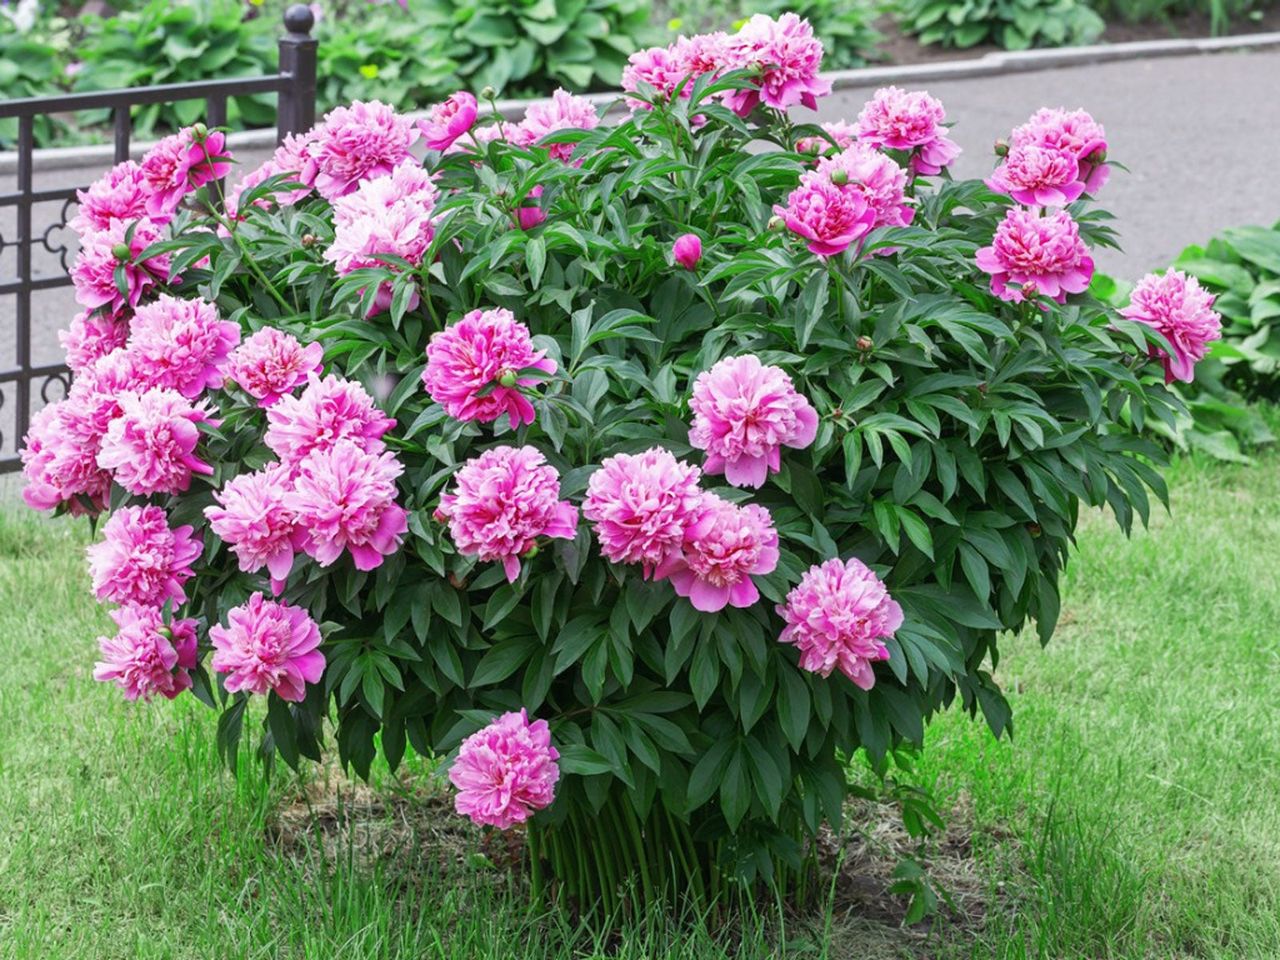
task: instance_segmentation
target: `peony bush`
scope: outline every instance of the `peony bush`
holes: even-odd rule
[[[896,749],[921,744],[927,719],[956,702],[1000,734],[1012,728],[1009,708],[993,677],[1000,635],[1033,621],[1046,642],[1059,616],[1058,585],[1082,506],[1107,506],[1126,530],[1164,496],[1162,449],[1143,432],[1178,413],[1162,375],[1183,376],[1217,328],[1210,306],[1172,273],[1122,315],[1090,295],[1091,247],[1112,242],[1106,215],[1091,204],[1108,171],[1104,130],[1082,111],[1043,110],[1017,129],[989,181],[955,181],[945,107],[927,93],[881,89],[855,118],[817,126],[786,109],[811,107],[831,89],[820,74],[823,51],[803,19],[752,17],[738,34],[697,36],[633,56],[620,102],[606,112],[562,91],[511,122],[459,92],[418,125],[377,101],[339,108],[260,168],[231,178],[222,134],[197,124],[83,193],[75,286],[85,310],[63,335],[75,379],[67,398],[41,411],[25,444],[26,498],[33,507],[106,518],[88,558],[95,596],[116,608],[95,674],[135,700],[192,694],[220,712],[219,744],[234,754],[248,718],[261,718],[261,749],[292,764],[320,758],[331,735],[342,762],[366,777],[378,752],[394,770],[408,750],[444,759],[460,813],[493,829],[524,826],[535,884],[582,903],[673,889],[708,898],[725,882],[798,876],[824,823],[840,823],[850,758],[861,749],[882,770]]]

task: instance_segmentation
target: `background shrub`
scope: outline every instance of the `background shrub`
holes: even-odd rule
[[[899,19],[906,31],[917,36],[921,43],[964,48],[991,42],[1012,51],[1038,46],[1057,46],[1089,43],[1100,37],[1105,25],[1101,17],[1079,0],[902,0]]]
[[[663,9],[671,18],[672,28],[681,32],[721,30],[756,13],[776,16],[789,10],[808,20],[825,47],[824,66],[827,70],[860,67],[875,58],[875,49],[883,36],[872,25],[882,11],[881,5],[865,0],[798,0],[792,4],[784,0],[712,0],[708,2],[693,0],[674,0]]]

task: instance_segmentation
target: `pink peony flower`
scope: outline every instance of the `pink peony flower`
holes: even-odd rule
[[[135,495],[148,495],[156,493],[177,494],[189,488],[193,474],[212,475],[213,468],[194,453],[200,438],[199,423],[218,424],[205,406],[195,406],[178,392],[164,388],[155,388],[144,393],[128,392],[119,399],[121,415],[108,426],[97,458],[99,466],[113,472],[116,483]]]
[[[225,177],[230,171],[224,133],[217,131],[208,131],[198,136],[194,128],[188,127],[158,142],[142,158],[140,170],[149,192],[146,203],[148,216],[167,220],[177,208],[183,197],[209,182]]]
[[[755,504],[736,505],[712,493],[704,493],[695,518],[687,527],[680,551],[672,554],[656,569],[656,578],[669,578],[677,594],[688,598],[695,608],[704,612],[715,612],[729,605],[740,608],[750,607],[759,599],[759,591],[750,576],[770,574],[776,568],[779,558],[779,541],[768,510]]]
[[[1104,186],[1109,176],[1109,169],[1106,165],[1107,143],[1104,129],[1084,110],[1067,111],[1063,109],[1041,108],[1024,124],[1014,129],[1010,139],[1011,148],[1035,146],[1067,153],[1076,161],[1085,193],[1094,194]]]
[[[409,118],[399,115],[389,106],[376,100],[369,102],[355,101],[349,106],[336,107],[317,128],[309,153],[315,164],[315,187],[322,196],[331,201],[355,191],[361,182],[388,174],[410,157],[410,148],[420,135],[417,127]]]
[[[263,441],[286,465],[295,466],[313,451],[329,449],[342,440],[351,440],[367,453],[380,453],[385,447],[381,437],[396,424],[394,420],[385,416],[360,384],[332,375],[322,378],[312,375],[300,397],[283,396],[267,410],[268,425]]]
[[[812,171],[802,175],[798,187],[789,195],[786,207],[776,207],[775,212],[784,219],[788,228],[808,241],[807,246],[811,253],[824,257],[839,254],[866,235],[875,226],[876,210],[869,204],[863,191],[852,184],[837,185],[825,176]]]
[[[520,375],[521,371],[535,369],[550,374],[556,371],[556,362],[545,357],[545,353],[534,349],[528,328],[516,320],[508,309],[473,310],[456,323],[432,335],[426,350],[427,364],[421,378],[431,398],[442,405],[449,416],[464,421],[491,422],[506,414],[511,429],[534,422],[535,412],[532,404],[520,389],[536,386],[541,377]]]
[[[77,191],[78,212],[67,225],[82,237],[95,232],[107,230],[114,220],[131,222],[148,216],[147,203],[151,190],[141,167],[135,161],[126,161],[116,165],[86,189]]]
[[[103,540],[86,548],[95,596],[101,601],[133,606],[162,607],[168,600],[179,606],[186,602],[185,583],[194,575],[192,565],[204,548],[189,525],[170,528],[165,510],[155,506],[128,506],[116,511],[103,527]]]
[[[660,447],[654,447],[639,454],[618,454],[605,459],[590,479],[583,507],[583,515],[591,521],[603,555],[613,563],[641,563],[646,576],[682,546],[687,526],[697,517],[702,495],[698,483],[701,473],[698,468],[678,460],[668,451]]]
[[[261,592],[254,592],[247,602],[227,612],[227,627],[218,624],[209,628],[209,638],[215,648],[211,663],[213,670],[226,675],[224,683],[228,692],[247,691],[261,696],[273,692],[284,701],[301,702],[306,696],[306,684],[319,682],[324,670],[326,658],[318,648],[322,641],[318,626],[305,609],[266,599]]]
[[[225,206],[227,214],[237,219],[243,219],[244,211],[240,209],[240,197],[247,191],[275,176],[286,175],[285,182],[300,184],[292,188],[277,188],[268,195],[255,201],[255,205],[265,209],[273,203],[279,206],[293,206],[311,194],[317,174],[316,164],[312,154],[316,135],[314,130],[304,134],[289,134],[268,160],[256,169],[248,173],[227,191]]]
[[[800,138],[795,145],[795,152],[809,154],[826,154],[834,148],[840,150],[846,150],[857,141],[857,127],[842,120],[831,122],[824,122],[820,125],[827,137],[816,136]]]
[[[1084,184],[1079,178],[1078,166],[1074,158],[1064,151],[1032,145],[1012,147],[1002,162],[985,182],[992,190],[1009,195],[1013,200],[1028,206],[1061,207],[1078,199],[1084,190]]]
[[[222,320],[215,305],[200,299],[182,299],[162,293],[156,301],[138,308],[132,320],[129,347],[139,362],[152,368],[155,382],[178,392],[189,399],[197,398],[206,388],[219,389],[224,381],[223,372],[231,352],[240,342],[240,326],[234,322]]]
[[[535,447],[497,446],[466,462],[458,472],[453,493],[443,494],[435,518],[449,523],[451,535],[460,554],[502,563],[509,582],[515,582],[521,570],[520,558],[536,546],[540,537],[574,539],[579,512],[570,502],[559,500],[560,476]]]
[[[816,38],[809,22],[792,13],[784,13],[776,20],[764,14],[754,14],[729,41],[725,57],[727,69],[750,69],[756,71],[755,87],[728,92],[725,101],[727,106],[741,116],[746,116],[761,102],[774,109],[783,110],[802,104],[810,109],[817,110],[817,98],[831,94],[831,84],[819,76],[824,51],[821,41]]]
[[[81,436],[77,428],[82,420],[75,401],[69,399],[44,407],[32,417],[21,454],[25,484],[22,495],[27,505],[35,510],[51,510],[64,505],[73,513],[97,512],[106,506],[112,475],[97,465],[98,440]],[[88,501],[87,507],[81,498]]]
[[[865,105],[858,118],[858,139],[881,148],[911,152],[910,168],[919,175],[936,175],[958,157],[962,150],[946,136],[945,110],[937,99],[922,91],[907,92],[891,86],[877,90],[873,98]]]
[[[978,250],[976,256],[977,267],[991,275],[991,291],[1003,300],[1017,302],[1037,293],[1064,303],[1068,293],[1080,293],[1088,287],[1094,267],[1074,221],[1065,210],[1042,216],[1021,208],[1010,208],[998,228],[992,245]]]
[[[781,642],[793,644],[800,650],[800,667],[827,677],[837,668],[861,689],[870,690],[876,681],[871,663],[890,657],[883,640],[891,637],[903,622],[903,611],[889,595],[882,581],[857,558],[844,562],[836,558],[811,567],[776,610],[786,624],[779,638]]]
[[[458,792],[455,802],[455,810],[478,824],[504,829],[527,820],[532,813],[552,804],[559,771],[556,762],[560,755],[551,743],[550,731],[545,720],[530,722],[523,708],[519,713],[508,712],[462,742],[448,776]]]
[[[686,83],[690,73],[686,60],[673,45],[666,47],[656,46],[640,50],[631,54],[622,72],[621,87],[624,92],[637,93],[642,83],[650,86],[660,99],[668,101],[674,97],[677,89],[681,90],[681,97],[686,99],[691,95],[692,80]],[[626,101],[631,111],[652,109],[651,103],[629,96]]]
[[[781,470],[780,447],[805,448],[815,440],[819,416],[806,398],[795,391],[790,377],[778,367],[763,365],[754,354],[722,359],[709,370],[697,375],[689,405],[695,417],[689,433],[689,444],[708,453],[703,468],[707,474],[723,474],[734,486],[761,487],[770,473]]]
[[[148,701],[157,694],[171,700],[193,685],[188,671],[197,667],[196,621],[188,619],[175,619],[166,625],[159,609],[150,607],[123,607],[110,613],[119,628],[115,637],[99,637],[99,643],[103,659],[95,664],[93,679],[105,682],[113,681],[123,689],[126,699]]]
[[[304,347],[295,337],[274,327],[263,327],[246,339],[230,356],[225,372],[241,389],[257,400],[261,407],[269,407],[307,381],[314,374],[320,374],[324,350],[322,344],[314,342]]]
[[[538,202],[538,198],[542,197],[543,189],[542,185],[537,185],[530,192],[518,208],[516,212],[516,223],[520,229],[526,231],[531,230],[547,219],[547,215]]]
[[[1194,365],[1205,357],[1208,343],[1221,338],[1221,316],[1212,309],[1216,297],[1201,287],[1197,279],[1187,276],[1179,270],[1170,270],[1163,275],[1149,274],[1143,277],[1133,289],[1129,304],[1119,312],[1128,319],[1151,327],[1165,337],[1173,348],[1173,356],[1152,344],[1151,355],[1160,357],[1164,367],[1166,384],[1174,381],[1191,382],[1194,377]]]
[[[124,318],[118,315],[86,310],[77,315],[73,320],[68,330],[58,332],[58,338],[66,354],[67,365],[76,376],[90,368],[102,357],[125,345],[129,334],[129,324]]]
[[[573,129],[590,130],[596,128],[600,122],[596,107],[588,98],[573,95],[562,89],[557,89],[549,100],[533,102],[528,108],[525,116],[519,127],[529,146],[535,145],[544,138],[560,131]],[[558,143],[545,146],[550,156],[563,162],[569,161],[577,144],[572,143]]]
[[[136,307],[142,295],[158,283],[165,283],[169,277],[170,258],[166,253],[140,262],[136,259],[147,247],[161,239],[160,225],[146,218],[132,223],[116,220],[105,230],[86,235],[71,271],[77,302],[92,311],[105,306],[110,312],[119,314],[125,307]],[[122,293],[117,285],[115,271],[118,266],[123,267],[126,292]],[[125,240],[132,228],[132,238]]]
[[[205,508],[204,513],[214,534],[227,544],[237,557],[240,570],[251,573],[267,568],[275,593],[282,590],[290,572],[296,551],[300,549],[304,538],[291,511],[285,505],[286,495],[292,487],[292,479],[287,468],[273,463],[256,472],[240,474],[229,481],[215,495],[216,504]]]
[[[331,446],[313,450],[297,467],[292,490],[284,496],[284,507],[294,516],[302,550],[326,567],[338,559],[344,549],[349,552],[358,571],[375,569],[398,548],[407,527],[407,512],[395,502],[397,491],[396,480],[404,469],[390,452],[370,453],[354,440],[344,438]]]
[[[901,167],[881,151],[865,143],[855,142],[834,156],[819,158],[816,168],[818,173],[833,181],[843,179],[847,185],[859,191],[875,214],[874,226],[906,226],[913,220],[915,209],[906,201],[907,176]]]
[[[672,250],[673,260],[684,268],[691,271],[696,269],[702,256],[702,246],[700,238],[696,234],[686,233],[681,236],[674,242]]]
[[[680,62],[692,81],[706,74],[716,75],[731,67],[727,66],[730,59],[731,38],[725,32],[715,32],[689,37],[679,36],[669,48],[673,56]]]
[[[429,149],[441,151],[446,150],[471,129],[476,119],[478,108],[476,98],[469,92],[459,91],[442,102],[430,107],[427,116],[418,122],[425,146]]]

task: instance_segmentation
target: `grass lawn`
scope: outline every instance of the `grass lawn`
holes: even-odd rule
[[[8,504],[0,512],[0,957],[27,960],[265,958],[501,958],[593,956],[710,958],[714,957],[1165,958],[1280,958],[1280,500],[1280,457],[1272,453],[1250,468],[1180,462],[1173,475],[1174,512],[1128,542],[1101,516],[1087,519],[1066,589],[1062,628],[1045,652],[1030,635],[1010,640],[998,670],[1015,706],[1016,739],[997,744],[982,725],[952,713],[935,724],[916,774],[963,826],[985,919],[908,932],[868,924],[844,909],[810,920],[764,918],[735,938],[650,920],[603,945],[561,921],[528,912],[511,883],[477,854],[474,839],[440,803],[414,803],[384,774],[372,790],[335,792],[333,771],[312,772],[304,784],[285,770],[268,779],[252,757],[242,757],[238,779],[222,772],[214,748],[214,715],[192,699],[136,707],[90,678],[97,637],[110,623],[90,597],[81,554],[88,532],[81,523],[44,521]],[[428,774],[420,762],[408,774],[419,791]]]

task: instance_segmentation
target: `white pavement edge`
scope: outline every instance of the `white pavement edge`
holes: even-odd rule
[[[977,78],[997,75],[1087,66],[1137,59],[1182,56],[1262,49],[1280,48],[1280,32],[1210,38],[1158,40],[1012,52],[991,52],[980,57],[901,66],[870,67],[828,72],[823,75],[832,82],[834,90],[864,88],[894,84]],[[87,146],[35,149],[32,163],[37,170],[44,171],[83,167],[104,168],[112,164],[113,147],[109,144]],[[228,137],[228,147],[233,150],[268,149],[275,145],[275,130],[266,128],[234,133]],[[509,118],[522,113],[534,100],[501,100],[497,104],[499,112]],[[0,175],[12,175],[17,169],[17,153],[3,150],[0,154]],[[586,95],[598,105],[614,102],[621,94],[613,91]],[[131,145],[131,156],[140,157],[152,144],[143,142]],[[408,114],[414,119],[425,115],[425,110]]]

